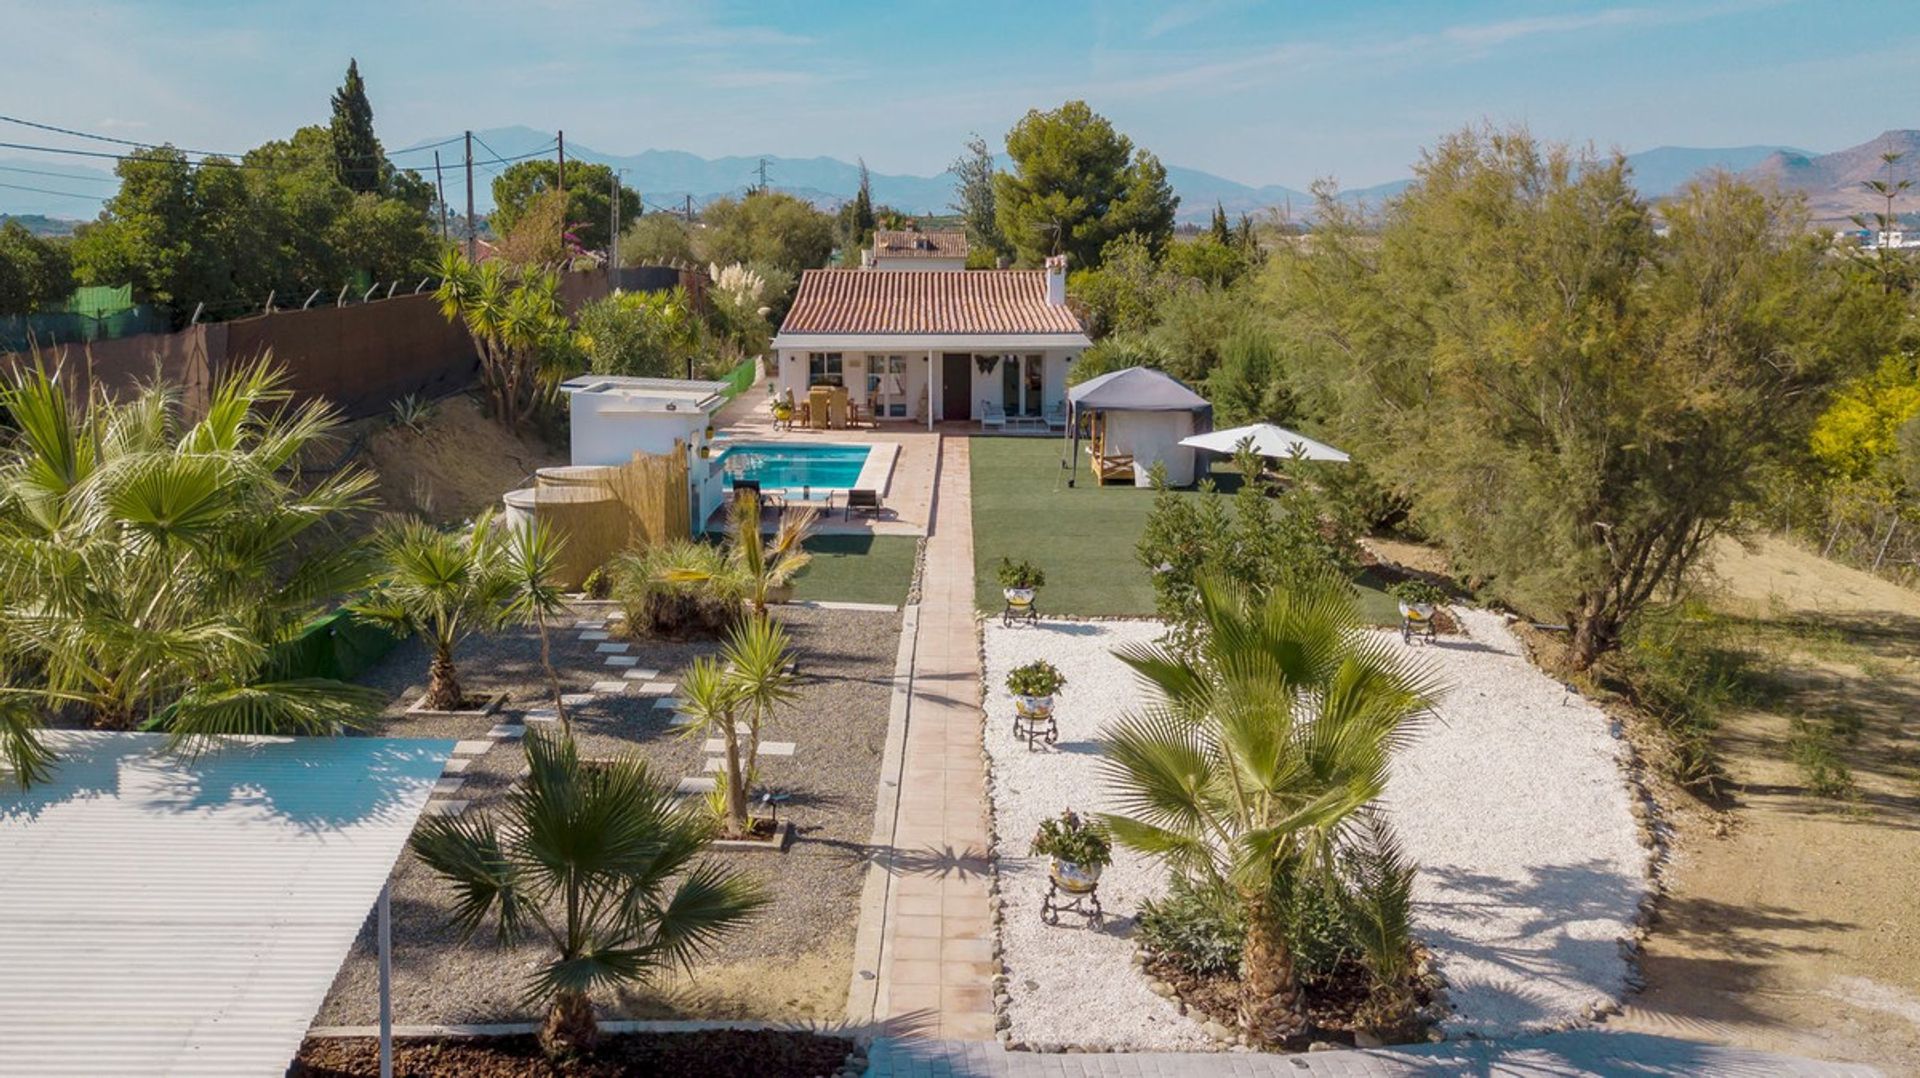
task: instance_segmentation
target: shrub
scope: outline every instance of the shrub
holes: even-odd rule
[[[1111,841],[1104,828],[1087,822],[1069,809],[1057,817],[1043,821],[1030,844],[1030,851],[1033,855],[1050,857],[1089,869],[1103,867],[1111,863]]]
[[[1165,897],[1143,901],[1136,923],[1137,940],[1151,953],[1159,955],[1190,974],[1207,975],[1230,973],[1238,968],[1246,931],[1236,900],[1176,874]]]
[[[1725,778],[1712,741],[1721,714],[1749,696],[1751,654],[1726,643],[1730,631],[1722,618],[1700,603],[1692,601],[1647,609],[1631,620],[1623,637],[1618,668],[1638,706],[1658,725],[1667,739],[1668,754],[1661,767],[1673,781],[1707,796],[1718,796]]]
[[[1790,725],[1789,751],[1809,792],[1815,796],[1837,799],[1851,799],[1857,791],[1849,768],[1840,754],[1832,725],[1795,717]]]
[[[1039,588],[1044,586],[1046,578],[1043,570],[1026,560],[1016,563],[1004,557],[996,574],[1000,586],[1007,589],[1022,588]]]
[[[631,631],[669,638],[720,636],[743,615],[747,593],[745,582],[733,571],[727,553],[719,546],[688,540],[679,540],[620,555],[611,565],[612,596],[623,605]],[[693,579],[667,579],[671,576],[685,576]]]
[[[1446,592],[1438,586],[1422,578],[1410,578],[1391,585],[1387,590],[1389,595],[1403,603],[1411,605],[1415,604],[1438,605],[1443,604],[1447,598]]]
[[[1008,691],[1014,695],[1039,697],[1052,695],[1067,683],[1066,678],[1056,667],[1044,660],[1037,660],[1011,670],[1006,680]]]

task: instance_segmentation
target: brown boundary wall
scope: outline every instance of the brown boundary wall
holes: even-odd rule
[[[420,294],[336,307],[280,312],[220,323],[196,325],[170,334],[146,334],[43,350],[43,359],[59,362],[70,378],[118,392],[158,379],[183,386],[189,415],[204,406],[208,384],[230,366],[269,355],[286,370],[297,399],[327,398],[352,418],[377,414],[408,393],[432,398],[471,383],[479,360],[464,328],[442,316],[432,295]],[[560,295],[569,313],[610,292],[607,270],[599,269],[565,274]],[[621,270],[621,284],[631,288],[661,287],[659,268]],[[676,270],[680,283],[697,296],[704,296],[704,275],[693,269]],[[0,367],[32,361],[27,354],[0,354]]]

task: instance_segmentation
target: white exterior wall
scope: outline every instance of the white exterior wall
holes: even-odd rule
[[[635,453],[663,454],[671,451],[677,439],[695,447],[702,441],[709,416],[697,408],[673,412],[636,410],[633,402],[618,395],[577,392],[571,394],[571,463],[575,465],[617,465],[629,462]]]
[[[926,423],[925,399],[930,357],[934,379],[942,379],[943,355],[950,353],[968,353],[969,402],[973,418],[978,420],[983,400],[1005,407],[1003,373],[998,363],[990,373],[982,374],[972,355],[1038,355],[1042,357],[1042,413],[1064,406],[1067,374],[1070,362],[1081,354],[1085,345],[1043,347],[990,344],[983,347],[962,342],[932,346],[909,346],[865,350],[843,347],[779,348],[775,395],[791,393],[796,402],[807,399],[810,353],[840,351],[844,384],[864,406],[868,371],[885,355],[903,355],[907,364],[902,386],[908,406],[906,416],[883,417],[883,421]],[[937,385],[930,401],[936,421],[945,418],[941,413],[943,385]]]
[[[967,268],[965,258],[892,257],[877,253],[870,268],[881,271],[899,272],[960,271]]]
[[[1106,413],[1105,451],[1111,455],[1130,454],[1136,459],[1136,486],[1149,486],[1148,470],[1155,461],[1165,463],[1167,481],[1170,486],[1183,487],[1193,484],[1196,471],[1196,452],[1193,448],[1179,445],[1179,441],[1195,433],[1194,414],[1190,412],[1135,412],[1115,411]]]

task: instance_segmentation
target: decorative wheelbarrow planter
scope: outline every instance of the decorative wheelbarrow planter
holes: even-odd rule
[[[1420,579],[1410,579],[1392,585],[1387,591],[1397,600],[1401,621],[1401,634],[1404,642],[1410,644],[1417,635],[1430,641],[1436,638],[1435,614],[1439,603],[1445,602],[1446,594],[1442,589],[1428,581]]]
[[[1097,892],[1102,871],[1111,861],[1111,842],[1103,828],[1086,822],[1068,809],[1057,818],[1043,821],[1030,846],[1031,853],[1050,857],[1049,886],[1042,904],[1041,916],[1044,923],[1057,926],[1062,911],[1081,915],[1090,927],[1100,927],[1105,919]]]
[[[1006,680],[1006,686],[1015,703],[1013,734],[1016,740],[1025,740],[1029,751],[1034,751],[1041,740],[1052,746],[1058,740],[1058,724],[1054,717],[1054,696],[1066,683],[1065,675],[1045,660],[1037,660],[1011,670]]]

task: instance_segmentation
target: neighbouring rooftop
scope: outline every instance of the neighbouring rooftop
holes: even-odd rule
[[[965,231],[925,231],[909,230],[878,230],[874,237],[874,254],[880,258],[964,259],[968,257],[970,249]]]
[[[811,335],[918,335],[1007,334],[1057,335],[1084,343],[1084,327],[1066,304],[1049,302],[1046,270],[960,270],[913,273],[880,273],[838,269],[804,271],[794,302],[781,327],[781,338]]]

